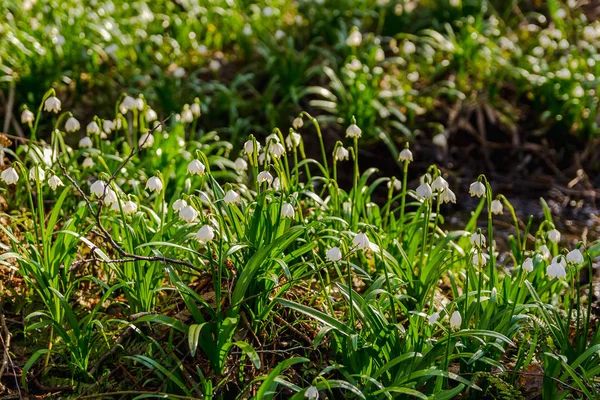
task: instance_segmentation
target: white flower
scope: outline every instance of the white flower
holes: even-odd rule
[[[354,28],[351,32],[346,41],[347,46],[352,47],[359,47],[362,42],[362,36],[360,32],[357,28]]]
[[[434,136],[432,140],[433,144],[439,147],[445,148],[447,145],[447,139],[445,135],[443,134],[438,134]]]
[[[47,98],[44,104],[44,110],[47,111],[57,113],[61,110],[61,103],[60,101],[57,97],[54,96]]]
[[[274,36],[276,40],[280,40],[284,38],[286,36],[285,32],[279,29],[275,32]]]
[[[400,191],[402,188],[402,183],[400,180],[393,178],[387,183],[388,189],[391,189],[393,185],[393,189],[396,191]]]
[[[88,157],[86,158],[85,158],[82,164],[83,167],[86,168],[92,168],[95,164],[92,158]]]
[[[242,172],[247,170],[248,166],[247,162],[243,159],[241,158],[237,158],[235,161],[235,168],[238,172]]]
[[[276,133],[272,133],[266,137],[265,143],[267,143],[267,144],[272,142],[279,143],[280,141],[279,137]]]
[[[496,215],[499,215],[503,213],[503,205],[501,201],[497,199],[496,199],[492,201],[491,206],[491,212]]]
[[[448,188],[447,189],[443,191],[440,195],[440,201],[443,203],[450,203],[448,202],[456,203],[456,196],[453,191]]]
[[[443,177],[439,176],[432,182],[431,187],[431,189],[437,191],[442,191],[449,188],[449,184]]]
[[[472,257],[472,264],[475,266],[479,267],[483,267],[487,265],[488,257],[489,257],[487,254],[483,253],[478,254],[480,253],[475,252]]]
[[[297,117],[293,120],[292,125],[295,130],[297,130],[303,127],[303,120],[301,117]]]
[[[481,182],[477,181],[470,185],[469,192],[471,196],[477,196],[478,198],[484,196],[485,198],[486,189],[485,185]]]
[[[127,95],[123,100],[120,106],[120,112],[123,114],[127,113],[128,110],[133,109],[136,107],[136,100],[131,97]]]
[[[366,234],[362,233],[358,233],[354,238],[352,242],[353,246],[359,249],[360,250],[366,250],[370,248],[370,243],[368,238]]]
[[[235,191],[231,190],[230,190],[225,194],[224,199],[225,204],[234,204],[239,203],[241,202],[241,198],[240,194]]]
[[[138,208],[137,203],[136,203],[132,201],[128,201],[126,202],[125,202],[122,208],[123,212],[127,215],[134,214],[137,210]]]
[[[0,179],[9,185],[14,184],[18,181],[19,177],[16,171],[13,167],[9,167],[9,168],[3,171],[0,175]]]
[[[381,48],[377,48],[375,55],[375,60],[379,62],[381,62],[385,60],[385,53],[383,49]]]
[[[158,119],[158,115],[157,115],[156,111],[151,108],[148,108],[146,111],[145,116],[147,121],[150,122],[154,121]]]
[[[104,181],[100,180],[96,180],[91,186],[90,190],[92,194],[98,196],[96,197],[100,197],[104,195],[104,193],[106,185]]]
[[[187,171],[188,174],[194,175],[196,174],[201,176],[203,175],[205,171],[205,167],[203,163],[196,159],[194,159],[188,164]]]
[[[59,186],[64,186],[64,184],[61,180],[60,178],[59,178],[55,175],[54,175],[48,179],[48,184],[54,192]]]
[[[196,234],[196,238],[200,243],[205,244],[213,240],[215,236],[213,229],[208,225],[203,225]]]
[[[572,93],[574,97],[579,98],[583,97],[585,94],[585,92],[583,88],[579,85],[578,85],[573,89]]]
[[[406,148],[402,150],[399,155],[399,159],[400,161],[411,162],[413,161],[413,157],[412,152],[408,149]]]
[[[245,150],[248,155],[249,156],[253,154],[254,150],[254,142],[253,140],[249,140],[245,142],[244,147]],[[259,151],[261,147],[259,143],[257,141],[256,143],[256,150]]]
[[[82,148],[91,148],[93,145],[91,138],[87,137],[83,137],[79,142],[79,147]]]
[[[304,396],[305,398],[311,400],[315,400],[319,399],[319,393],[318,389],[314,386],[311,386],[305,391]]]
[[[109,133],[114,129],[116,124],[113,121],[109,120],[104,120],[102,123],[103,130],[105,133]]]
[[[349,151],[345,148],[342,146],[338,146],[335,152],[334,153],[334,158],[337,162],[338,161],[348,160],[349,156]]]
[[[291,132],[288,136],[285,141],[287,146],[290,150],[300,145],[301,139],[301,135],[295,132]]]
[[[221,65],[219,61],[217,60],[211,60],[209,63],[209,69],[214,72],[217,72],[221,67]]]
[[[44,170],[40,167],[38,166],[34,166],[36,167],[31,168],[29,172],[29,180],[33,181],[37,181],[41,182],[45,180],[45,174]]]
[[[68,132],[74,132],[79,130],[80,128],[80,124],[78,120],[73,117],[69,117],[65,124],[65,130]]]
[[[541,257],[546,260],[550,258],[551,254],[547,246],[546,245],[542,245],[537,250]]]
[[[276,158],[280,158],[285,152],[285,150],[284,146],[280,143],[275,143],[269,146],[271,154]]]
[[[27,109],[24,109],[21,115],[21,121],[23,124],[28,123],[33,123],[35,118],[34,113]]]
[[[522,268],[523,270],[528,272],[532,272],[534,267],[532,258],[531,260],[529,257],[525,259],[522,265]]]
[[[403,52],[408,55],[413,54],[416,52],[416,48],[415,44],[410,41],[406,41],[403,45]]]
[[[198,213],[192,206],[188,205],[184,207],[179,211],[179,218],[189,223],[193,222],[197,219],[198,215]]]
[[[327,251],[325,256],[327,261],[333,262],[337,262],[341,260],[342,258],[342,254],[340,249],[336,246],[337,247],[333,247]]]
[[[267,171],[263,171],[258,174],[257,179],[258,183],[260,184],[264,182],[265,182],[269,185],[271,185],[273,181],[273,176]]]
[[[416,189],[416,193],[419,198],[425,199],[432,198],[433,194],[431,186],[427,183],[423,183]]]
[[[548,232],[548,238],[551,242],[556,243],[557,243],[560,241],[561,235],[559,231],[555,229],[554,229]]]
[[[138,143],[139,147],[146,148],[151,147],[154,143],[154,137],[151,133],[147,133],[142,135],[139,139]]]
[[[346,130],[346,137],[355,138],[360,138],[361,136],[362,130],[355,124],[351,124]]]
[[[566,258],[569,262],[577,264],[580,264],[584,262],[584,258],[580,250],[578,249],[574,249],[567,254]]]
[[[184,77],[185,75],[185,69],[182,67],[178,67],[173,71],[173,75],[174,77],[179,79]]]
[[[550,279],[559,278],[565,278],[566,276],[566,271],[564,266],[560,263],[553,263],[548,266],[547,270],[547,274]]]
[[[428,317],[428,321],[429,325],[434,325],[438,320],[440,316],[441,315],[437,312],[435,312]]]
[[[291,204],[287,203],[284,203],[282,206],[281,212],[281,216],[285,218],[294,218],[295,213],[294,208]]]
[[[486,237],[482,234],[478,233],[473,233],[470,237],[470,243],[480,248],[485,245],[486,241]]]
[[[550,263],[552,264],[557,263],[561,264],[564,268],[565,266],[566,268],[567,264],[565,257],[561,255],[559,255],[555,257],[554,256]]]
[[[179,199],[174,202],[172,207],[174,211],[178,212],[180,211],[188,205],[186,201],[182,199]]]
[[[459,311],[454,311],[451,316],[450,321],[450,327],[453,328],[460,328],[460,327],[462,323],[462,317]]]
[[[199,117],[201,114],[201,108],[199,104],[197,103],[193,103],[190,105],[190,109],[192,113],[195,117]]]
[[[116,203],[117,203],[118,199],[116,192],[109,188],[106,190],[106,194],[104,198],[104,201],[106,204],[113,205]]]
[[[140,111],[143,110],[145,104],[143,99],[141,98],[136,98],[135,101],[135,108]]]
[[[94,120],[87,125],[86,130],[87,134],[99,134],[100,132],[100,128],[96,122]]]
[[[184,122],[189,123],[193,121],[194,117],[194,116],[190,109],[188,104],[186,104],[185,103],[184,108],[181,114],[181,120]]]
[[[248,36],[252,35],[252,29],[250,25],[246,24],[243,29],[242,33],[246,36]]]
[[[149,179],[146,184],[145,188],[151,190],[149,191],[161,192],[163,188],[163,184],[159,177],[154,176]]]

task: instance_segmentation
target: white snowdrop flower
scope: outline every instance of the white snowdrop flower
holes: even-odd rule
[[[430,325],[434,325],[438,320],[440,316],[439,312],[435,312],[429,316],[428,319],[428,324]]]
[[[241,203],[241,197],[239,193],[235,191],[231,190],[230,190],[225,194],[224,199],[225,204],[234,204]]]
[[[550,251],[546,245],[541,245],[537,250],[538,253],[543,259],[548,260],[551,256],[551,255]]]
[[[279,137],[277,134],[273,133],[269,135],[266,138],[265,142],[268,144],[272,142],[277,143],[281,142],[280,141]]]
[[[353,138],[360,138],[361,136],[362,130],[355,124],[351,124],[346,130],[346,137]]]
[[[522,269],[525,271],[530,272],[532,272],[534,268],[533,260],[529,257],[525,259],[522,265]]]
[[[136,102],[134,98],[128,95],[123,99],[123,100],[120,107],[121,107],[127,111],[136,108]]]
[[[92,158],[90,157],[86,157],[88,158],[85,158],[82,164],[83,167],[86,168],[90,168],[94,167],[95,164]]]
[[[559,255],[557,256],[552,258],[551,262],[550,262],[551,264],[558,263],[565,267],[567,266],[567,263],[565,257],[561,255]]]
[[[378,48],[376,51],[375,56],[375,60],[379,62],[381,62],[385,60],[385,53],[383,49],[382,48]]]
[[[153,146],[155,140],[153,135],[151,133],[147,133],[142,135],[139,139],[138,143],[139,147],[146,148]]]
[[[561,235],[559,231],[555,229],[552,229],[552,230],[548,232],[548,240],[549,240],[553,243],[557,243],[560,241],[561,237]]]
[[[309,400],[318,400],[319,398],[319,393],[318,389],[314,386],[310,386],[305,392],[304,395],[305,398]]]
[[[496,287],[493,287],[490,294],[490,297],[493,298],[497,297],[497,291]]]
[[[564,266],[560,263],[551,263],[547,268],[547,274],[550,279],[559,278],[557,279],[565,278],[566,276],[566,271]]]
[[[54,191],[60,186],[64,186],[64,184],[58,176],[54,175],[48,179],[48,184],[53,191]]]
[[[180,219],[185,221],[188,223],[194,222],[197,218],[198,217],[198,213],[192,206],[188,205],[184,207],[179,211],[179,217]]]
[[[408,55],[413,54],[416,52],[416,47],[414,43],[410,41],[405,41],[403,45],[403,53]]]
[[[281,212],[281,216],[285,218],[294,218],[295,213],[294,208],[291,204],[287,203],[284,203],[282,206]]]
[[[303,127],[303,120],[301,117],[297,117],[293,120],[292,125],[295,130],[298,130]]]
[[[475,196],[479,198],[483,196],[484,197],[485,197],[486,189],[485,185],[481,182],[477,181],[470,185],[469,191],[470,195],[474,197]]]
[[[217,60],[212,60],[209,62],[209,66],[208,66],[211,71],[216,72],[220,70],[221,66],[220,62]]]
[[[593,26],[589,25],[583,29],[583,35],[584,39],[588,42],[592,42],[596,40],[597,34],[596,30]]]
[[[34,166],[36,167],[31,168],[29,172],[29,180],[33,181],[42,182],[45,180],[45,174],[44,170],[40,167],[38,166]]]
[[[104,181],[100,180],[96,180],[91,186],[91,193],[96,196],[99,197],[103,196],[104,194],[105,189],[106,185]]]
[[[353,246],[360,250],[368,250],[370,247],[370,242],[366,234],[362,233],[358,233],[354,238],[352,242]]]
[[[188,205],[186,201],[182,199],[179,199],[174,202],[172,207],[174,211],[178,212],[180,211]]]
[[[114,129],[116,125],[114,121],[110,120],[104,120],[102,123],[102,127],[104,132],[107,133],[111,133],[113,129]]]
[[[335,149],[334,158],[337,161],[349,160],[349,151],[345,148],[342,146],[338,146],[336,150]]]
[[[275,177],[272,184],[272,188],[276,191],[279,191],[281,187],[281,182],[279,177]]]
[[[92,121],[87,125],[86,129],[86,133],[89,134],[99,134],[100,132],[100,128],[96,122],[97,121]]]
[[[135,101],[135,108],[140,111],[143,110],[143,109],[145,105],[144,100],[141,98],[136,98]]]
[[[579,85],[577,85],[573,90],[572,94],[573,94],[574,97],[579,98],[583,97],[585,94],[585,92],[583,88]]]
[[[266,159],[270,161],[270,156],[266,155],[265,152],[263,152],[259,154],[258,160],[260,164],[264,164],[265,160]]]
[[[442,191],[449,188],[449,184],[448,183],[443,177],[439,176],[432,182],[431,186],[432,190],[438,191]]]
[[[113,204],[117,203],[118,199],[116,192],[109,188],[106,190],[106,194],[104,197],[104,203],[108,204],[109,205],[115,205]]]
[[[406,148],[402,150],[399,155],[399,160],[402,161],[407,162],[411,162],[413,161],[413,157],[412,152],[408,149]]]
[[[499,215],[503,213],[503,205],[501,201],[497,199],[496,199],[492,201],[491,206],[491,212],[496,215]]]
[[[287,137],[285,141],[287,146],[290,150],[300,145],[301,139],[301,135],[295,132],[291,132]]]
[[[584,258],[580,250],[578,249],[574,249],[568,253],[566,257],[567,261],[572,262],[570,263],[580,264],[584,262]]]
[[[204,164],[197,159],[193,159],[188,165],[187,169],[187,173],[193,175],[197,174],[197,175],[201,176],[205,173],[205,168]]]
[[[21,123],[26,124],[26,123],[29,124],[34,122],[35,118],[34,113],[27,109],[24,109],[21,115]]]
[[[200,243],[205,244],[213,240],[215,236],[213,229],[208,225],[203,225],[196,234],[195,238],[200,242]]]
[[[86,136],[79,140],[79,147],[82,148],[89,148],[93,147],[93,144],[91,138],[87,136]]]
[[[273,176],[267,171],[262,171],[258,174],[257,179],[258,183],[260,184],[265,182],[269,185],[271,185],[273,181]]]
[[[247,140],[244,145],[244,149],[248,155],[249,156],[253,154],[254,150],[254,141],[252,140]],[[260,145],[257,141],[256,144],[256,150],[259,151],[260,151],[261,146]]]
[[[14,184],[19,180],[19,176],[16,171],[13,167],[9,167],[0,174],[0,179],[9,185]]]
[[[440,195],[440,201],[443,203],[448,203],[453,202],[451,203],[456,203],[456,196],[454,192],[448,188],[447,187]]]
[[[284,31],[279,29],[275,32],[274,36],[276,40],[280,40],[284,38],[286,35]]]
[[[337,247],[333,247],[326,252],[325,257],[327,261],[332,262],[337,262],[341,260],[342,258],[342,253],[340,249],[336,246]]]
[[[462,317],[459,311],[454,311],[451,316],[450,321],[450,327],[453,328],[460,328],[460,327],[462,323]]]
[[[158,115],[157,115],[156,111],[149,107],[145,114],[146,119],[149,123],[158,119]]]
[[[352,47],[359,47],[362,42],[362,35],[359,30],[355,27],[351,32],[346,41],[347,46]]]
[[[61,109],[61,101],[56,97],[54,96],[47,98],[44,104],[44,110],[50,112],[58,113]]]
[[[395,179],[391,179],[387,184],[389,190],[390,188],[391,190],[392,186],[395,191],[400,191],[402,188],[402,183],[400,180],[393,178]]]
[[[428,199],[433,197],[433,194],[431,186],[427,183],[422,183],[416,190],[416,192],[417,196],[423,199]]]
[[[566,10],[562,8],[559,8],[556,12],[556,17],[560,19],[564,19],[565,18],[567,14],[566,15]]]
[[[247,170],[248,166],[247,162],[245,160],[241,158],[237,158],[234,163],[235,164],[235,168],[238,172],[242,172]]]
[[[122,207],[123,213],[127,215],[134,214],[137,210],[138,208],[137,203],[136,203],[132,201],[128,201],[124,203]]]
[[[432,140],[433,144],[439,147],[445,148],[447,145],[447,139],[445,135],[443,134],[438,134],[434,136]]]
[[[456,8],[460,6],[460,4],[461,0],[450,0],[449,2],[450,6],[454,7]]]
[[[160,192],[163,188],[163,184],[159,177],[154,176],[147,180],[147,182],[145,188],[151,191]]]
[[[190,105],[190,109],[192,113],[195,117],[199,117],[201,114],[201,108],[199,104],[194,102]]]
[[[252,29],[250,25],[246,24],[243,29],[242,33],[246,36],[249,36],[253,34]]]
[[[181,120],[186,123],[190,123],[193,121],[194,117],[189,107],[190,106],[186,104],[181,114]]]
[[[280,143],[273,143],[275,144],[270,145],[270,151],[274,158],[279,158],[285,153],[285,149],[283,145]]]
[[[73,117],[69,117],[71,118],[68,118],[65,124],[65,130],[68,132],[75,132],[79,130],[80,129],[80,125],[79,121],[75,118]]]
[[[479,253],[475,252],[472,257],[472,261],[473,265],[479,267],[483,267],[487,265],[489,255],[484,253],[477,254]]]
[[[273,14],[273,9],[271,7],[267,6],[262,11],[263,15],[267,17],[271,17]]]
[[[470,237],[470,242],[471,244],[480,248],[486,245],[486,238],[483,234],[479,233],[473,233]]]
[[[178,67],[173,70],[173,76],[178,79],[180,79],[184,77],[186,72],[184,68],[182,67]]]

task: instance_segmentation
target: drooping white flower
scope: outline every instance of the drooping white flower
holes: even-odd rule
[[[45,174],[44,170],[40,167],[39,166],[35,166],[30,169],[29,174],[29,179],[30,181],[43,182],[45,179]]]
[[[548,232],[548,240],[549,240],[553,243],[558,243],[560,240],[561,236],[560,232],[556,229],[552,229],[552,230]]]
[[[34,113],[27,109],[24,109],[21,115],[21,123],[26,124],[26,123],[29,124],[34,122],[35,118]]]
[[[557,256],[552,258],[551,263],[551,264],[558,263],[565,267],[567,266],[567,263],[565,257],[561,255],[559,255]]]
[[[416,192],[417,196],[423,199],[428,199],[433,197],[433,194],[431,186],[427,183],[422,183],[416,190]]]
[[[300,145],[301,139],[301,135],[295,132],[290,132],[290,133],[286,139],[286,146],[291,150],[296,147]]]
[[[188,205],[186,201],[182,199],[179,199],[174,202],[172,207],[174,211],[178,212],[180,211]]]
[[[9,185],[14,184],[19,180],[19,176],[17,172],[13,167],[9,167],[0,174],[0,179]]]
[[[185,73],[185,69],[182,67],[178,67],[173,70],[173,76],[178,79],[180,79],[184,77],[186,72]]]
[[[89,134],[99,134],[100,132],[100,128],[96,121],[92,121],[87,125],[86,129],[86,133]]]
[[[337,262],[341,260],[343,256],[341,250],[336,246],[337,247],[333,247],[326,252],[325,256],[327,261],[332,262]]]
[[[459,311],[457,310],[453,312],[450,319],[450,327],[453,328],[460,328],[460,327],[462,323],[462,317]]]
[[[254,150],[254,141],[252,140],[247,140],[244,145],[244,149],[248,155],[249,156],[253,154]],[[257,141],[256,144],[256,148],[257,152],[260,151],[261,146],[260,145]]]
[[[135,99],[130,96],[127,95],[123,100],[120,105],[119,109],[122,114],[126,114],[127,112],[128,111],[133,109],[136,107],[136,103]]]
[[[334,159],[337,161],[349,160],[349,151],[345,148],[342,146],[338,146],[334,154]]]
[[[434,325],[438,320],[440,316],[439,312],[433,312],[428,318],[428,324],[430,325]]]
[[[216,72],[221,68],[221,64],[218,60],[214,60],[214,59],[209,62],[209,66],[208,66],[211,71]]]
[[[360,138],[362,133],[362,130],[355,124],[351,124],[346,130],[346,137],[353,138]]]
[[[243,159],[241,158],[237,158],[235,161],[235,169],[239,172],[243,172],[247,170],[248,166],[247,162]]]
[[[375,60],[379,62],[381,62],[385,60],[385,54],[384,50],[380,47],[378,48],[377,49],[375,55]]]
[[[408,55],[413,54],[416,52],[416,47],[414,43],[408,40],[404,42],[403,47],[403,52]]]
[[[154,142],[154,137],[151,133],[148,133],[144,134],[139,138],[138,143],[139,147],[146,148],[153,146]]]
[[[439,176],[432,182],[431,187],[431,189],[437,191],[442,191],[448,189],[449,185],[447,181],[443,178],[443,177]]]
[[[346,45],[350,47],[359,47],[362,42],[362,35],[359,30],[355,27],[351,32],[347,39],[346,40]]]
[[[437,146],[440,147],[445,148],[447,145],[447,140],[446,136],[442,133],[435,135],[432,140],[432,143]]]
[[[471,245],[474,245],[480,248],[486,245],[486,238],[483,234],[479,233],[473,233],[470,237],[470,241]]]
[[[392,186],[395,191],[400,191],[402,188],[402,183],[400,180],[393,178],[387,184],[389,190],[390,188],[391,190]]]
[[[88,158],[85,158],[82,164],[83,167],[86,168],[92,168],[95,164],[92,158],[90,157],[86,157]]]
[[[79,147],[82,148],[89,148],[93,147],[92,139],[87,136],[84,136],[79,142]]]
[[[304,395],[305,399],[312,400],[318,400],[319,398],[319,393],[318,389],[314,386],[310,386],[305,392]]]
[[[198,213],[192,206],[188,205],[184,207],[179,211],[179,218],[189,223],[193,222],[197,219],[198,215]]]
[[[551,256],[551,255],[550,251],[546,245],[541,245],[537,250],[538,253],[543,259],[548,260]]]
[[[159,177],[154,176],[154,177],[149,178],[146,184],[145,188],[151,191],[160,192],[163,188],[163,184]]]
[[[126,202],[125,202],[122,207],[123,213],[127,215],[134,214],[137,210],[138,208],[137,203],[134,202],[130,200]]]
[[[257,179],[258,183],[260,184],[265,182],[269,185],[271,185],[273,181],[273,176],[267,171],[262,171],[258,174]]]
[[[224,199],[225,204],[234,204],[241,203],[241,198],[240,194],[233,190],[230,190],[225,194]]]
[[[440,195],[440,201],[443,203],[450,203],[448,202],[456,203],[456,196],[454,192],[451,189],[447,188]]]
[[[413,160],[413,155],[411,151],[408,149],[406,148],[402,150],[399,155],[399,160],[405,162],[412,162]]]
[[[566,276],[566,271],[564,266],[560,263],[552,263],[548,266],[547,270],[547,274],[550,279],[559,278],[557,279],[565,278]]]
[[[578,98],[580,98],[584,96],[585,95],[585,91],[580,85],[576,85],[578,86],[575,86],[572,92],[573,97]]]
[[[99,179],[98,179],[91,185],[91,189],[90,190],[92,194],[98,197],[100,197],[104,195],[105,188],[106,186],[105,182]]]
[[[534,268],[533,260],[529,257],[525,259],[522,265],[522,269],[525,271],[530,272],[532,272]]]
[[[362,233],[358,233],[354,238],[352,242],[353,246],[360,250],[366,250],[370,248],[370,242],[366,234]]]
[[[215,236],[213,229],[208,225],[203,225],[196,234],[196,238],[200,243],[205,244],[213,240]]]
[[[54,191],[60,186],[64,186],[64,184],[58,176],[54,175],[48,179],[48,184],[53,191]]]
[[[472,258],[472,264],[475,266],[479,267],[483,267],[487,265],[488,258],[488,254],[476,252],[474,252]]]
[[[574,249],[568,253],[566,257],[567,261],[572,262],[570,263],[580,264],[584,262],[584,258],[580,250],[578,249]]]
[[[199,104],[194,102],[190,105],[190,109],[192,113],[195,117],[199,117],[201,114],[201,108]]]
[[[143,109],[145,105],[143,98],[139,97],[135,99],[135,108],[139,111],[143,110]]]
[[[65,130],[68,132],[75,132],[79,130],[80,129],[80,125],[79,121],[75,118],[73,117],[69,117],[71,118],[68,118],[65,124]]]
[[[61,110],[61,104],[60,100],[56,97],[52,96],[47,99],[46,100],[44,104],[44,110],[47,111],[57,113]]]
[[[184,108],[181,114],[181,120],[186,123],[190,123],[193,121],[194,117],[194,116],[190,109],[188,104],[186,104],[185,103]]]
[[[151,108],[148,108],[146,111],[145,116],[147,121],[150,122],[154,121],[158,119],[158,115],[157,115],[156,111]]]
[[[503,205],[501,201],[497,199],[496,199],[492,201],[491,206],[491,212],[496,215],[499,215],[503,213]]]
[[[303,127],[303,120],[301,117],[297,117],[293,120],[292,125],[295,130],[298,130]]]
[[[295,213],[294,208],[291,204],[287,203],[284,203],[282,206],[281,212],[281,216],[285,218],[294,218]]]
[[[117,204],[118,199],[117,195],[115,191],[109,188],[108,188],[104,197],[104,203],[108,204],[109,205],[115,205],[116,202]]]
[[[111,132],[115,127],[116,125],[114,121],[110,120],[104,120],[102,123],[102,127],[104,132],[107,133],[111,133]]]
[[[276,158],[280,158],[285,152],[285,150],[284,146],[280,143],[274,143],[269,146],[271,154]]]
[[[471,183],[469,190],[470,195],[474,197],[475,196],[479,198],[483,196],[485,197],[486,190],[485,186],[482,182],[478,181]]]
[[[187,169],[187,173],[193,175],[197,174],[197,175],[201,176],[205,173],[205,168],[204,164],[197,159],[193,159],[188,165]]]

